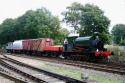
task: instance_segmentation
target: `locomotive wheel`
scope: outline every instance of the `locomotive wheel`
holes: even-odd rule
[[[88,54],[86,57],[86,61],[91,62],[99,62],[99,58],[96,57],[92,54]]]

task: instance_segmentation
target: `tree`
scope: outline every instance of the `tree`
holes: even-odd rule
[[[112,32],[114,43],[121,45],[125,45],[125,25],[123,24],[117,24],[113,26]]]
[[[86,4],[83,9],[82,13],[81,22],[81,27],[79,33],[80,31],[80,36],[86,36],[93,35],[95,31],[96,32],[98,32],[102,35],[100,35],[100,39],[105,43],[110,43],[110,36],[108,31],[109,23],[110,25],[110,21],[105,15],[104,17],[104,12],[100,9],[99,8],[99,7],[94,5]]]
[[[78,3],[74,2],[76,3],[71,4],[71,6],[67,7],[68,10],[64,12],[67,12],[62,15],[64,15],[64,19],[63,19],[67,24],[74,25],[73,27],[73,29],[74,27],[76,31],[80,33],[80,36],[90,36],[94,34],[96,32],[98,32],[105,37],[106,40],[102,39],[104,41],[102,42],[109,43],[110,41],[110,36],[108,31],[109,23],[110,25],[110,20],[105,16],[103,11],[100,9],[99,8],[99,7],[92,4],[80,5],[82,4]],[[80,28],[77,29],[75,28],[75,26]],[[101,36],[100,38],[102,38]]]
[[[67,23],[69,26],[73,27],[75,31],[78,31],[79,27],[80,29],[81,15],[81,10],[83,7],[83,5],[79,3],[75,2],[70,5],[72,6],[69,6],[66,8],[67,10],[63,12],[62,13],[63,17],[64,16],[63,22]]]
[[[58,17],[57,16],[53,16],[50,11],[49,11],[45,8],[40,8],[42,9],[38,9],[34,11],[32,10],[27,11],[25,14],[15,19],[6,19],[0,26],[0,40],[1,38],[0,43],[2,44],[6,44],[8,42],[13,42],[15,40],[29,39],[38,38],[49,38],[47,37],[53,38],[57,42],[59,37],[59,39],[63,39],[66,36],[65,33],[62,33],[61,30],[60,22]],[[61,35],[61,38],[59,36],[57,35]]]
[[[8,41],[12,42],[16,36],[14,29],[15,28],[16,20],[17,19],[13,20],[15,19],[6,19],[0,26],[0,43],[3,44],[8,42]]]
[[[62,28],[57,32],[59,33],[55,35],[57,36],[55,43],[57,44],[61,44],[62,45],[65,38],[68,36],[69,32],[66,28]]]

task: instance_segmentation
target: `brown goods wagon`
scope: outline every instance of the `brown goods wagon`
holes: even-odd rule
[[[31,39],[26,39],[28,40],[23,40],[23,50],[31,50]]]
[[[64,51],[64,49],[62,45],[57,45],[53,46],[49,46],[44,48],[43,50],[47,52],[47,51],[51,52],[49,51],[55,51],[53,52],[58,51]]]
[[[54,45],[53,44],[53,39],[49,38],[43,38],[39,45],[37,50],[39,51],[43,51],[44,48],[50,46]]]
[[[39,46],[43,39],[44,38],[39,38],[41,39],[33,39],[32,41],[31,50],[36,50],[34,51],[38,50]]]
[[[23,43],[23,49],[26,50],[39,51],[43,51],[43,47],[44,48],[48,46],[52,46],[53,44],[53,39],[49,38],[40,38],[38,39],[34,39],[24,40]]]
[[[28,40],[23,40],[23,50],[28,50]]]

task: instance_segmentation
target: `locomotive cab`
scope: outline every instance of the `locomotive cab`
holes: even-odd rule
[[[67,46],[67,50],[63,50],[66,51],[71,52],[73,49],[75,45],[75,39],[79,37],[79,34],[70,34],[67,38],[68,43]],[[65,48],[65,47],[64,46],[64,48]]]

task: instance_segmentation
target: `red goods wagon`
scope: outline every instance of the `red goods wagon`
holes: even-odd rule
[[[39,45],[38,50],[39,51],[43,51],[43,49],[49,46],[53,46],[54,44],[53,43],[53,39],[49,38],[46,38],[42,39],[42,40]]]
[[[43,50],[46,51],[63,51],[64,49],[62,45],[58,46],[60,45],[56,46],[49,46],[44,48]]]
[[[25,40],[23,42],[23,48],[24,50],[37,51],[43,51],[43,48],[50,46],[54,45],[53,44],[53,40],[50,38],[41,38],[37,39],[33,39]]]
[[[28,40],[24,40],[23,43],[23,50],[31,50],[31,40],[29,38]]]
[[[28,40],[24,40],[23,43],[23,50],[28,50]]]
[[[29,42],[31,42],[30,45],[30,50],[35,51],[37,51],[38,44],[40,44],[37,42],[41,40],[39,39],[33,39]]]

